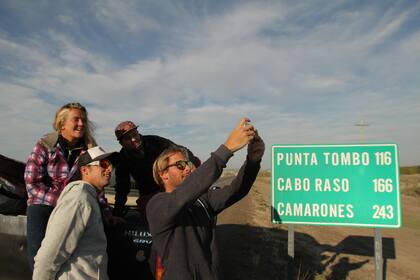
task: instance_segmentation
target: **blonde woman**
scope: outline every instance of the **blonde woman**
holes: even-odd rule
[[[77,164],[79,158],[87,149],[96,145],[95,141],[92,135],[93,128],[91,123],[88,119],[86,108],[79,103],[69,103],[61,107],[56,113],[53,124],[54,132],[44,135],[36,144],[28,159],[25,170],[24,178],[28,195],[27,222],[27,242],[28,258],[31,269],[33,270],[34,258],[40,246],[44,236],[49,217],[57,202],[59,196],[69,180],[78,171]]]

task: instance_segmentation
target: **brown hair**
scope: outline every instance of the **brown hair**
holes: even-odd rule
[[[96,142],[94,139],[93,134],[94,126],[92,122],[88,119],[88,114],[86,109],[84,106],[77,102],[73,103],[68,103],[59,108],[56,113],[54,118],[53,127],[55,131],[60,132],[60,129],[64,123],[71,109],[79,109],[82,113],[83,114],[86,121],[85,124],[84,141],[87,146],[90,147],[96,146]]]
[[[188,154],[186,149],[182,147],[174,145],[173,145],[166,149],[158,156],[153,165],[153,177],[155,181],[159,186],[163,187],[163,182],[160,176],[159,177],[159,173],[167,169],[167,167],[169,164],[169,157],[176,153],[180,153],[184,155],[187,160],[188,160]]]

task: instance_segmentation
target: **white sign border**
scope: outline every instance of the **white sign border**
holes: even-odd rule
[[[271,155],[272,159],[271,166],[271,187],[272,191],[271,196],[271,217],[272,223],[279,224],[291,224],[310,225],[333,226],[345,226],[377,228],[401,228],[402,211],[400,203],[401,202],[400,193],[400,187],[399,158],[398,152],[399,152],[397,144],[370,143],[368,144],[304,144],[276,144],[272,145]],[[394,148],[396,173],[397,187],[397,203],[398,215],[397,224],[392,225],[374,224],[343,223],[317,222],[287,222],[283,223],[274,220],[275,211],[274,204],[274,174],[273,170],[274,164],[274,148],[288,147],[289,148],[303,148],[308,147],[312,148],[331,147],[365,147],[368,146],[373,146],[377,147],[384,146],[390,146]]]

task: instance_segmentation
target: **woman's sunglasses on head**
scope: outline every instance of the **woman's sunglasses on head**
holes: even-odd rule
[[[85,112],[86,112],[86,108],[84,106],[77,102],[71,102],[73,103],[68,103],[62,106],[61,108],[64,109],[79,109]]]

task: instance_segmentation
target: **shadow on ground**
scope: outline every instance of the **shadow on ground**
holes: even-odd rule
[[[272,228],[265,228],[243,225],[226,224],[217,226],[217,234],[219,246],[219,252],[221,263],[221,269],[225,279],[302,279],[311,280],[321,273],[327,279],[346,279],[350,271],[358,269],[367,263],[369,259],[358,262],[351,262],[347,256],[340,256],[340,254],[349,254],[370,257],[375,256],[373,247],[374,241],[372,237],[360,236],[349,236],[334,246],[319,243],[311,236],[303,233],[295,232],[295,258],[291,259],[287,254],[287,230]],[[385,263],[387,258],[395,258],[395,249],[393,239],[383,237],[383,251]],[[324,272],[328,265],[331,265],[329,273]]]
[[[373,238],[364,236],[349,236],[334,246],[319,243],[311,236],[303,233],[295,232],[295,257],[292,261],[287,255],[287,230],[272,228],[264,228],[245,225],[236,225],[226,224],[217,226],[217,235],[219,246],[219,252],[221,264],[221,269],[225,279],[239,280],[254,279],[298,279],[313,280],[319,274],[323,274],[326,279],[346,279],[350,271],[358,269],[368,262],[368,258],[359,262],[352,262],[347,256],[340,256],[340,254],[346,254],[370,257],[374,256],[373,243]],[[26,258],[26,238],[9,235],[0,234],[0,279],[31,279]],[[390,238],[383,238],[383,246],[384,268],[386,273],[386,259],[396,258],[394,240]],[[324,271],[329,264],[330,270],[327,275]]]

